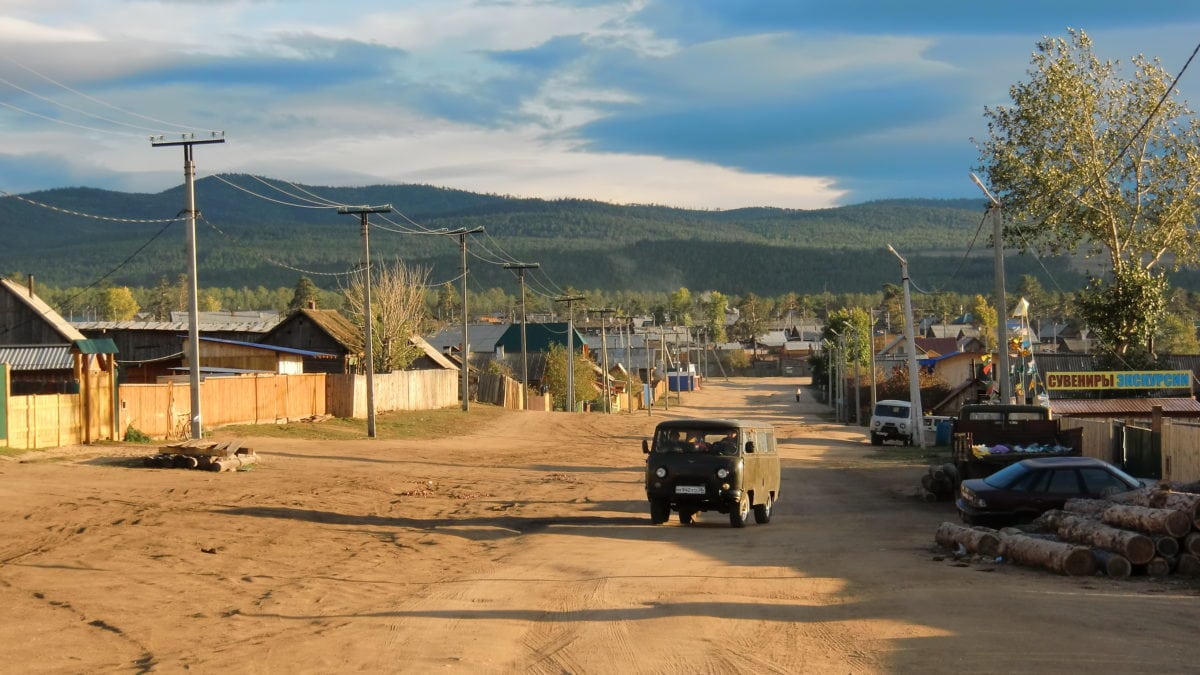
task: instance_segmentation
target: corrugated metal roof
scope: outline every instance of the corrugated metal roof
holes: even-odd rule
[[[10,345],[0,347],[0,363],[8,363],[14,371],[58,370],[68,370],[73,368],[73,359],[71,355],[71,345]]]
[[[1049,406],[1054,416],[1150,417],[1153,406],[1161,406],[1165,416],[1200,416],[1200,402],[1193,398],[1181,398],[1133,398],[1111,399],[1050,399]]]
[[[190,328],[189,322],[167,321],[73,321],[72,325],[82,331],[94,331],[109,330],[134,331],[187,332]],[[200,320],[198,324],[198,330],[203,332],[246,333],[266,333],[276,326],[277,322],[268,321],[224,322],[211,323]]]

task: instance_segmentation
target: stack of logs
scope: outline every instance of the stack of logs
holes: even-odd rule
[[[960,479],[958,468],[952,463],[929,465],[926,474],[921,477],[921,483],[923,491],[923,499],[927,502],[949,501],[954,499],[958,490]]]
[[[1038,567],[1070,576],[1090,575],[1098,571],[1111,577],[1184,575],[1200,577],[1200,484],[1174,485],[1163,483],[1157,486],[1114,495],[1105,500],[1069,499],[1062,510],[1050,510],[1035,520],[1030,529],[966,527],[946,522],[938,528],[934,539],[941,546],[992,558],[1002,558],[1017,564]]]
[[[160,447],[160,454],[144,457],[143,464],[149,468],[180,468],[206,470],[215,472],[234,471],[250,467],[260,461],[257,455],[252,449],[242,446],[240,441],[216,441],[200,439],[193,439]]]

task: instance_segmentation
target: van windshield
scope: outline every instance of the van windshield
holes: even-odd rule
[[[689,429],[677,428],[660,429],[655,440],[655,452],[666,453],[737,455],[741,437],[737,428],[717,429]]]
[[[888,404],[880,403],[876,406],[874,414],[880,417],[892,417],[905,418],[909,417],[909,407],[906,405]]]

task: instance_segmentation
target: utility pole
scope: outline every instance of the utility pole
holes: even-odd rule
[[[923,428],[923,411],[917,366],[914,324],[913,320],[910,289],[910,279],[906,260],[889,244],[886,248],[901,262],[901,269],[904,295],[905,327],[908,357],[909,382],[910,386],[910,427],[913,433],[919,440],[919,446],[923,451],[926,447]]]
[[[631,317],[621,315],[616,317],[621,323],[621,327],[622,343],[624,351],[624,359],[627,377],[626,384],[626,404],[628,408],[628,413],[633,415],[632,380],[632,368],[633,370],[631,327]]]
[[[854,383],[855,391],[854,403],[855,405],[855,425],[861,427],[861,394],[860,371],[860,355],[861,351],[860,342],[861,338],[859,329],[852,324],[853,334]]]
[[[995,307],[997,315],[997,336],[998,368],[997,377],[999,400],[1002,404],[1010,404],[1011,390],[1007,327],[1007,316],[1003,243],[1003,224],[1001,210],[1001,204],[997,198],[990,193],[975,174],[971,173],[971,178],[989,200],[988,213],[993,221]]]
[[[202,439],[202,418],[200,388],[199,338],[198,319],[198,285],[195,224],[196,216],[194,183],[195,169],[193,158],[193,145],[225,143],[224,132],[213,131],[210,138],[196,139],[193,133],[183,134],[179,140],[168,141],[161,135],[150,138],[153,147],[182,146],[184,151],[185,204],[183,209],[187,215],[186,245],[188,258],[189,290],[189,327],[188,358],[190,365],[191,418],[190,422],[191,438]]]
[[[461,260],[462,323],[462,357],[461,380],[460,384],[462,399],[461,407],[464,412],[469,411],[469,345],[468,322],[467,283],[468,268],[467,263],[467,235],[484,232],[484,228],[481,226],[470,229],[458,229],[447,232],[447,234],[459,236]]]
[[[565,302],[567,307],[567,391],[566,404],[569,412],[575,412],[574,367],[574,347],[573,302],[584,300],[584,296],[564,296],[555,298],[555,302]]]
[[[536,269],[540,267],[540,263],[506,263],[503,268],[516,270],[520,285],[521,315],[521,346],[523,369],[523,409],[528,409],[528,398],[529,378],[526,333],[527,322],[526,305],[525,270],[530,269]]]
[[[603,383],[602,388],[604,392],[604,412],[611,415],[611,404],[608,389],[609,367],[608,354],[606,340],[606,326],[605,321],[607,315],[615,314],[616,310],[611,308],[588,309],[588,313],[596,313],[600,315],[601,319],[602,355]]]
[[[368,213],[388,213],[392,211],[391,205],[379,206],[351,206],[338,208],[338,213],[346,215],[358,215],[360,219],[364,277],[364,357],[366,364],[366,387],[368,415],[367,426],[367,434],[369,438],[376,438],[376,415],[373,380],[374,367],[373,356],[373,316],[371,294],[371,287]]]

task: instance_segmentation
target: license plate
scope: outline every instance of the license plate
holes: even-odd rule
[[[676,494],[705,494],[705,487],[701,485],[702,486],[676,485]]]

